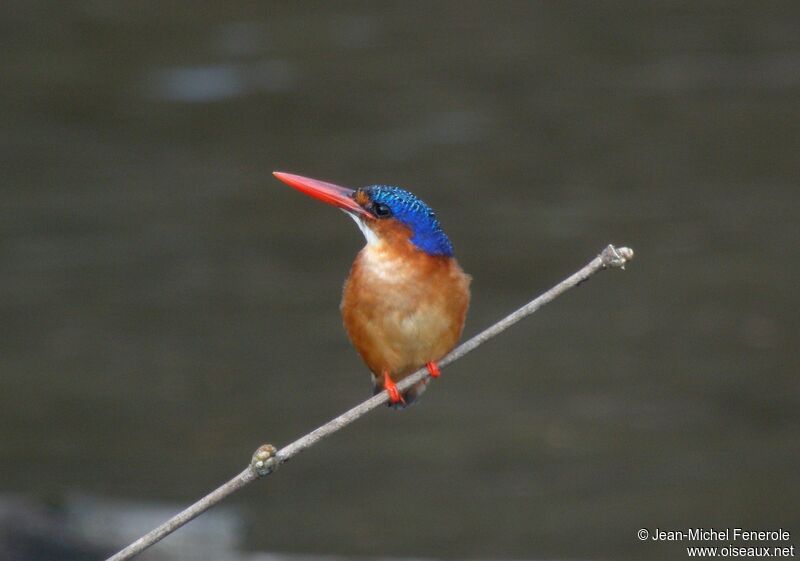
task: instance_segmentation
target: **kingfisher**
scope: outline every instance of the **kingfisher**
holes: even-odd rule
[[[366,243],[357,255],[344,285],[340,309],[349,339],[372,374],[374,394],[387,391],[390,406],[401,408],[413,402],[425,389],[430,379],[441,375],[436,363],[453,348],[461,336],[470,300],[470,278],[455,260],[453,247],[432,209],[412,193],[398,187],[377,184],[354,189],[319,180],[283,172],[273,172],[276,178],[307,195],[341,209],[353,219],[365,237]],[[425,365],[430,375],[401,394],[395,384]]]

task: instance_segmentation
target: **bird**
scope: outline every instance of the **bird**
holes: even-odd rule
[[[454,249],[432,209],[418,197],[403,188],[380,184],[354,189],[294,174],[276,171],[274,177],[303,193],[342,210],[354,220],[364,236],[366,243],[356,256],[344,285],[340,308],[345,329],[352,344],[371,372],[374,394],[387,391],[389,407],[403,408],[416,400],[426,388],[431,378],[439,378],[440,372],[437,362],[453,348],[461,337],[470,301],[470,276],[464,272],[454,257]],[[401,393],[395,384],[425,365],[430,375]]]

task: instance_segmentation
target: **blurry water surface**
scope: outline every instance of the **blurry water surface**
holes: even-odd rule
[[[74,492],[188,503],[240,470],[259,443],[285,444],[371,394],[367,372],[348,343],[337,312],[341,284],[362,241],[349,219],[274,182],[269,172],[282,169],[354,186],[382,182],[411,188],[436,209],[474,283],[467,334],[474,333],[589,261],[607,242],[632,245],[638,254],[626,273],[604,273],[445,371],[417,406],[400,413],[382,409],[299,457],[264,484],[256,484],[232,499],[248,513],[249,547],[277,551],[467,557],[683,558],[681,546],[638,542],[638,528],[778,527],[800,532],[800,379],[798,375],[798,155],[800,151],[800,11],[795,3],[353,3],[207,2],[10,2],[0,7],[0,150],[3,190],[0,212],[0,490],[55,501]]]

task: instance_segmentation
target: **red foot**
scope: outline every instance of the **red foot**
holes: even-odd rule
[[[431,377],[436,378],[438,378],[441,374],[440,370],[436,362],[431,361],[431,362],[426,363],[426,365]]]
[[[388,394],[390,404],[395,404],[400,403],[405,404],[405,400],[403,398],[394,382],[389,375],[388,372],[384,372],[383,379],[383,385]]]

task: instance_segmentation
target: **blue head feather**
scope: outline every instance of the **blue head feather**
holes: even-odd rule
[[[447,236],[442,229],[434,212],[430,207],[415,195],[401,188],[383,185],[374,185],[363,189],[374,204],[379,203],[385,204],[392,212],[392,216],[410,229],[412,233],[411,242],[423,251],[431,255],[445,256],[449,257],[453,256],[453,247]]]

